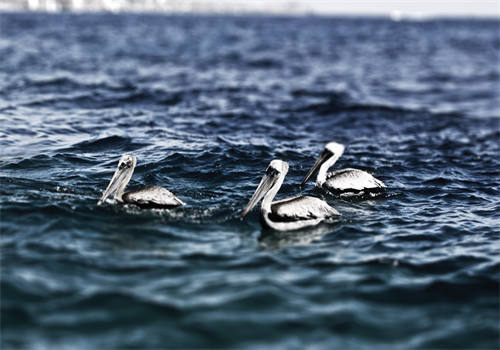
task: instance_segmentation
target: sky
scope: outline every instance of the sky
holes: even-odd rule
[[[0,0],[0,10],[18,9],[25,9],[47,11],[71,10],[76,11],[145,11],[238,13],[251,12],[281,14],[351,15],[365,15],[390,16],[395,19],[404,18],[422,18],[448,16],[476,16],[500,17],[500,0],[383,0],[376,1],[363,0],[223,0]]]

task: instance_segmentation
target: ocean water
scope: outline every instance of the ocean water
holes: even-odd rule
[[[500,22],[496,20],[434,20],[415,22],[362,18],[152,15],[142,14],[77,14],[0,13],[0,146],[1,348],[76,349],[147,348],[332,349],[499,348],[500,181]],[[290,233],[262,232],[257,208],[242,221],[238,218],[270,161],[276,158],[288,161],[291,169],[277,198],[301,193],[321,197],[343,214],[338,222]],[[347,149],[335,168],[354,167],[371,172],[389,186],[384,196],[368,200],[341,199],[323,194],[310,183],[302,189],[297,186],[326,143],[332,141],[344,143]],[[134,154],[139,162],[129,187],[158,184],[171,190],[188,205],[172,210],[141,210],[129,206],[96,204],[123,153]]]

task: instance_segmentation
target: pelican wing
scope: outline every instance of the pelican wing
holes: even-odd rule
[[[326,187],[330,190],[337,191],[342,191],[351,190],[360,191],[368,189],[381,189],[386,187],[384,183],[377,179],[367,172],[357,169],[348,168],[328,173],[326,181],[324,185]]]
[[[129,203],[145,207],[152,207],[171,208],[179,206],[185,204],[168,190],[164,188],[156,186],[151,186],[140,189],[128,192],[123,195],[123,202]]]
[[[330,206],[324,201],[318,198],[307,196],[297,196],[295,197],[289,198],[273,202],[271,206],[271,213],[273,220],[280,221],[294,221],[326,218],[333,216],[338,216],[340,215],[338,211]]]

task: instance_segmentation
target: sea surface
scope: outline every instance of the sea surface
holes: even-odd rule
[[[358,18],[186,15],[1,13],[0,40],[1,349],[226,348],[249,349],[376,349],[451,348],[482,349],[499,347],[500,195],[500,20],[463,20],[392,21],[380,18]],[[291,166],[278,198],[302,193],[321,197],[343,214],[339,221],[296,232],[275,233],[261,230],[257,208],[242,221],[238,218],[272,159],[283,159]],[[328,141],[344,143],[347,150],[334,168],[354,167],[371,172],[389,187],[384,195],[373,199],[336,198],[314,189],[313,180],[301,189],[298,184]],[[96,206],[122,154],[133,154],[139,160],[129,188],[156,184],[168,188],[188,205],[172,210],[146,210],[111,203]]]

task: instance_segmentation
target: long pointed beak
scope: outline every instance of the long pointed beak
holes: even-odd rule
[[[240,218],[242,219],[247,215],[249,211],[253,209],[256,204],[260,201],[271,188],[274,184],[275,180],[276,179],[272,177],[267,175],[264,175],[260,183],[252,197],[242,213],[241,212]]]
[[[322,153],[318,159],[316,161],[312,167],[308,172],[302,181],[300,185],[302,187],[311,177],[318,169],[329,157],[330,155],[326,153]]]
[[[120,186],[126,180],[128,171],[131,169],[127,168],[122,168],[124,169],[117,168],[107,188],[98,203],[96,204],[101,205],[108,196],[112,195]]]

